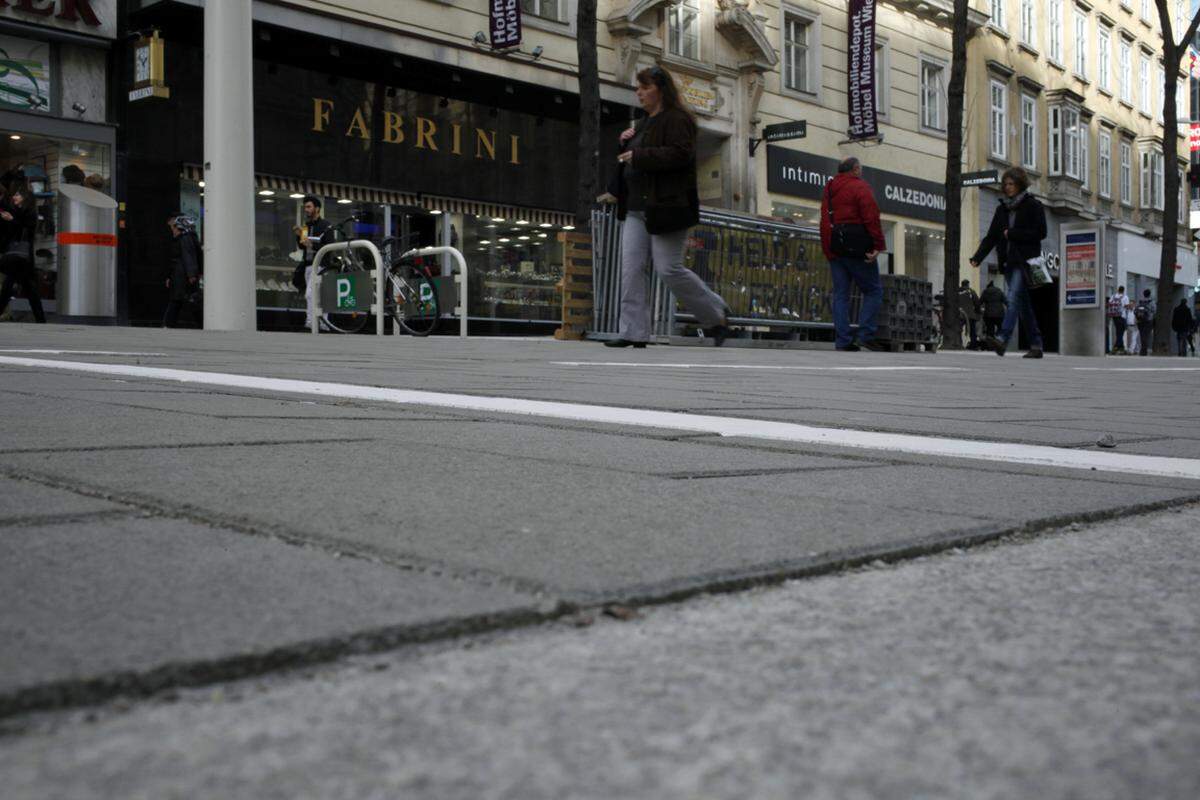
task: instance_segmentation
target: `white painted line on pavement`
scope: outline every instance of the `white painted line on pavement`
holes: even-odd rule
[[[1088,367],[1074,367],[1075,371],[1128,372],[1200,372],[1200,367],[1160,367],[1126,368]]]
[[[551,365],[574,366],[627,367],[691,369],[729,369],[752,370],[802,371],[974,371],[966,368],[956,367],[910,366],[813,366],[791,365],[758,365],[691,363],[616,362],[564,361],[551,361]]]
[[[1102,452],[1010,443],[965,440],[809,426],[801,424],[639,409],[498,397],[481,397],[468,395],[138,366],[0,356],[0,364],[72,371],[326,397],[545,417],[603,424],[660,428],[714,434],[726,437],[743,437],[951,458],[959,458],[1057,468],[1089,469],[1107,472],[1200,480],[1200,460]]]
[[[49,355],[92,355],[115,356],[166,356],[166,353],[148,352],[110,351],[80,350],[29,349],[0,349],[0,353],[44,354]]]

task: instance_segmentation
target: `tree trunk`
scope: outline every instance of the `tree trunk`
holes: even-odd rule
[[[947,201],[944,247],[945,275],[943,285],[943,349],[962,349],[960,308],[958,303],[959,267],[962,223],[961,200],[961,186],[965,82],[967,62],[968,16],[968,0],[954,0],[954,14],[952,22],[952,63],[947,95],[948,104],[947,115],[946,195]]]
[[[1163,146],[1164,170],[1163,229],[1157,297],[1157,314],[1154,326],[1154,353],[1168,355],[1173,337],[1171,327],[1178,241],[1179,192],[1180,178],[1176,159],[1178,146],[1177,91],[1177,73],[1182,59],[1200,24],[1200,10],[1194,15],[1187,30],[1178,42],[1174,39],[1171,21],[1173,15],[1166,0],[1156,0],[1163,37],[1163,60],[1166,79],[1163,88],[1163,115],[1164,125]]]
[[[590,229],[591,214],[598,192],[599,181],[598,174],[600,124],[601,111],[596,43],[597,13],[597,0],[578,0],[577,17],[577,41],[580,123],[578,161],[578,186],[576,204],[576,228],[581,231]]]

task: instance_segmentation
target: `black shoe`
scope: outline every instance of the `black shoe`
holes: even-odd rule
[[[721,347],[732,332],[728,325],[721,324],[705,329],[705,335],[714,339],[714,347]]]
[[[647,346],[647,342],[641,342],[628,340],[621,338],[610,340],[608,340],[603,343],[606,347],[620,348],[629,347],[631,346],[637,349],[641,349]]]
[[[878,340],[873,339],[868,341],[860,342],[860,348],[875,352],[885,352],[890,351],[888,347]]]
[[[1039,359],[1043,358],[1043,351],[1038,348],[1032,348],[1024,354],[1023,358],[1030,359]]]
[[[993,337],[989,337],[985,341],[986,348],[993,350],[998,356],[1004,356],[1007,346],[1005,342]]]
[[[862,349],[855,343],[851,343],[843,347],[835,347],[836,350],[846,352],[858,352]]]

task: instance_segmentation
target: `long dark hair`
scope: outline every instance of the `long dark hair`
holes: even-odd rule
[[[695,123],[694,115],[682,100],[678,89],[671,74],[661,67],[657,65],[640,70],[636,75],[637,82],[644,86],[656,85],[660,89],[664,109],[677,109],[682,112]]]

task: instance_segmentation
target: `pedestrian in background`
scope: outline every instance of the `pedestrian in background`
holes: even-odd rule
[[[18,285],[22,288],[37,323],[45,323],[46,319],[40,296],[40,283],[33,259],[33,246],[38,218],[29,189],[22,181],[12,185],[7,196],[0,200],[0,269],[5,276],[0,293],[0,314],[4,313]]]
[[[1007,300],[1003,291],[996,287],[993,281],[989,281],[980,298],[980,302],[984,324],[985,338],[990,339],[995,338],[1001,326],[1007,307]]]
[[[620,135],[619,169],[614,182],[618,219],[622,220],[620,321],[618,339],[606,341],[605,346],[644,348],[650,339],[651,307],[648,297],[647,265],[651,265],[682,306],[694,315],[719,347],[731,333],[728,322],[729,310],[724,300],[683,265],[688,230],[700,220],[695,160],[697,124],[683,103],[671,74],[656,65],[636,73],[636,94],[645,116]]]
[[[961,283],[959,294],[960,317],[969,334],[969,341],[968,348],[977,350],[979,345],[977,334],[980,298],[970,285],[970,281],[964,279]]]
[[[330,229],[330,223],[322,217],[322,204],[319,198],[309,194],[302,199],[302,208],[305,224],[293,228],[300,254],[300,261],[294,270],[292,281],[294,287],[305,294],[305,329],[311,328],[310,309],[315,278],[312,274],[312,264],[323,237]]]
[[[1191,336],[1195,326],[1195,320],[1191,311],[1188,306],[1187,299],[1183,298],[1174,310],[1172,318],[1172,329],[1176,334],[1178,349],[1178,356],[1186,357]],[[1194,345],[1192,347],[1194,353]]]
[[[1125,286],[1119,286],[1117,290],[1107,301],[1106,310],[1107,317],[1112,320],[1114,337],[1111,351],[1115,354],[1127,352],[1125,348],[1126,318],[1126,307],[1131,303],[1125,292]]]
[[[171,270],[166,282],[169,294],[162,327],[171,328],[177,327],[181,311],[185,306],[190,308],[196,327],[203,328],[202,294],[199,284],[202,268],[202,251],[195,229],[195,220],[181,213],[175,213],[168,218],[167,223],[172,236],[171,249]]]
[[[826,185],[821,207],[820,232],[823,251],[830,265],[834,293],[832,312],[835,329],[835,348],[842,351],[885,350],[885,346],[875,340],[876,320],[883,296],[877,257],[886,247],[878,206],[868,183],[862,179],[862,166],[858,158],[848,157],[839,164],[837,175]],[[856,344],[850,330],[850,297],[852,285],[859,286],[862,297]]]
[[[1030,299],[1028,262],[1041,255],[1041,244],[1048,232],[1043,205],[1028,191],[1030,182],[1027,173],[1019,167],[1012,167],[1004,172],[1001,183],[1002,195],[987,233],[969,262],[976,268],[994,247],[1006,280],[1008,306],[998,336],[985,343],[1000,356],[1004,355],[1019,318],[1029,339],[1030,347],[1024,358],[1043,358],[1043,342]]]
[[[1153,300],[1151,290],[1147,288],[1143,290],[1143,294],[1133,309],[1133,313],[1138,331],[1139,345],[1139,356],[1146,356],[1153,346],[1153,330],[1157,313],[1156,305]]]

